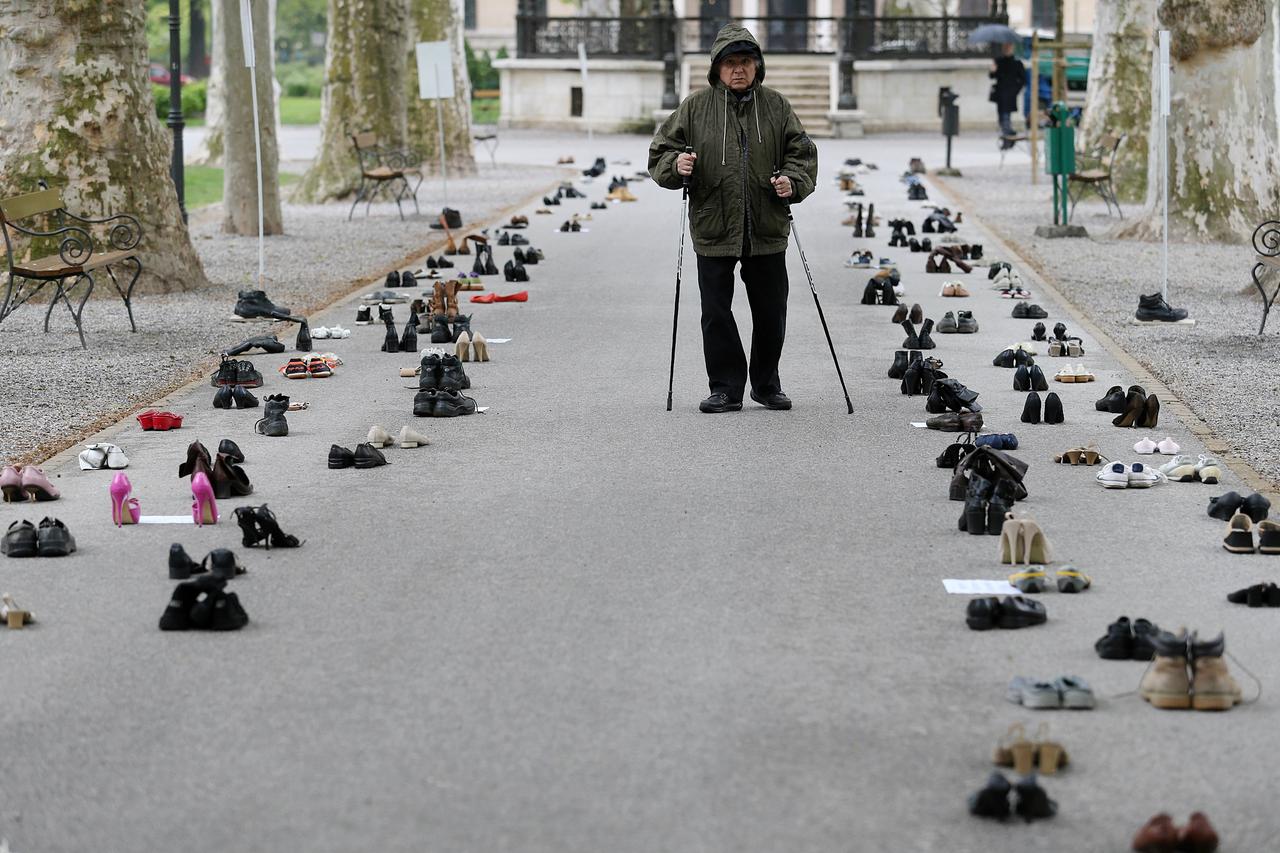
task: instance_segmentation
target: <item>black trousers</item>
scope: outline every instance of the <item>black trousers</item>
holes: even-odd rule
[[[784,253],[744,257],[697,257],[701,301],[704,354],[711,393],[726,393],[732,401],[742,401],[748,377],[753,389],[762,396],[781,391],[778,367],[785,337],[788,282]],[[732,309],[732,302],[735,288],[734,267],[739,264],[751,311],[753,328],[749,369]]]

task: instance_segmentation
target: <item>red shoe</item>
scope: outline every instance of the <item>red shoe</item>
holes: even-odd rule
[[[496,296],[494,301],[499,302],[528,302],[528,294],[527,290],[507,295],[502,295]]]
[[[140,425],[143,430],[151,430],[155,428],[154,423],[154,418],[157,413],[155,410],[148,410],[136,415],[137,419]]]
[[[496,301],[498,297],[493,293],[485,293],[471,297],[470,302],[484,304],[490,304]]]
[[[150,410],[139,415],[138,419],[144,430],[166,431],[182,427],[183,420],[181,416],[170,412],[157,412]]]

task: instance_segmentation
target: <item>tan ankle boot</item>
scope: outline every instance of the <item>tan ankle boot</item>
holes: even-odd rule
[[[433,292],[430,304],[430,312],[432,316],[444,314],[446,306],[445,287],[445,283],[437,280],[433,285]]]
[[[451,323],[458,315],[458,304],[457,295],[459,284],[458,280],[450,280],[444,283],[445,309],[446,316]]]
[[[1186,709],[1191,707],[1190,680],[1188,675],[1187,646],[1185,634],[1173,635],[1162,631],[1154,640],[1155,650],[1154,662],[1144,675],[1140,685],[1140,695],[1154,707],[1165,709]]]
[[[1190,644],[1192,652],[1192,707],[1197,710],[1228,710],[1241,701],[1242,695],[1240,688],[1229,672],[1223,657],[1225,642],[1223,635],[1212,641],[1200,642],[1194,634]]]

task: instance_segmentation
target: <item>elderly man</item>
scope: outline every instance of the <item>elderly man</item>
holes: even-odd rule
[[[764,59],[755,38],[743,27],[730,23],[720,31],[711,49],[710,87],[689,96],[658,130],[650,146],[648,168],[658,185],[677,190],[690,178],[690,229],[697,261],[701,299],[704,354],[711,395],[699,405],[702,412],[715,413],[741,410],[746,382],[750,378],[752,400],[772,410],[791,409],[791,401],[782,391],[778,370],[785,334],[788,287],[785,256],[789,235],[787,204],[801,201],[813,192],[817,171],[816,150],[784,96],[762,85],[765,75]],[[753,328],[749,368],[733,314],[734,270],[739,264],[751,311]]]

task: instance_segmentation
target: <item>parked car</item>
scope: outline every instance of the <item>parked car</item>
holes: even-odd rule
[[[170,84],[171,80],[171,76],[168,66],[160,63],[151,63],[149,73],[150,81],[154,84],[166,86]],[[184,85],[191,83],[193,78],[185,74],[180,74],[180,82]]]

